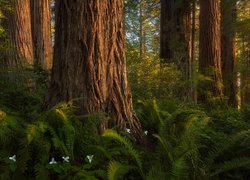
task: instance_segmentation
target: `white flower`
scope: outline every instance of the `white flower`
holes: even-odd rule
[[[48,163],[52,165],[53,164],[57,164],[57,163],[53,157],[50,162]]]
[[[144,134],[147,135],[148,133],[147,129],[146,131],[145,129]]]
[[[62,160],[63,158],[64,162],[69,162],[69,156],[64,157],[63,155]]]
[[[10,160],[14,162],[16,162],[16,155],[11,156],[13,157],[9,157],[9,161]]]
[[[130,129],[126,128],[127,133],[131,134],[129,133],[131,132]]]
[[[87,155],[87,160],[88,158],[89,163],[91,163],[94,156],[95,155]]]

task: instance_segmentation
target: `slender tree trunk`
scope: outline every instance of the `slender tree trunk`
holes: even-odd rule
[[[54,58],[52,72],[52,78],[50,91],[48,97],[48,107],[51,107],[60,102],[76,99],[80,106],[82,113],[103,112],[107,113],[112,119],[108,125],[103,125],[103,130],[109,126],[117,125],[122,129],[129,127],[133,135],[137,136],[140,131],[140,123],[132,109],[132,96],[128,85],[125,58],[124,44],[123,23],[123,0],[109,1],[111,0],[77,0],[73,2],[69,0],[58,0],[56,3],[56,23],[55,46]]]
[[[190,95],[194,103],[195,102],[196,104],[197,100],[197,97],[195,84],[193,82],[194,65],[195,59],[195,42],[196,26],[196,0],[192,0],[192,12],[191,16],[192,20],[192,25],[191,32],[192,30],[191,39],[191,49],[189,65],[189,78],[191,81],[191,85],[190,83],[191,88],[190,93],[191,91]]]
[[[40,65],[44,69],[51,69],[52,65],[52,49],[51,28],[51,19],[50,4],[50,0],[31,0],[31,12],[32,28],[32,32],[34,49],[34,53],[36,64]]]
[[[177,31],[179,31],[180,32],[179,44],[183,46],[183,49],[178,52],[182,54],[180,66],[181,68],[184,73],[184,78],[187,80],[189,80],[191,76],[192,71],[191,73],[189,66],[190,67],[192,66],[191,57],[191,50],[192,46],[191,42],[192,34],[191,17],[191,13],[190,9],[186,9],[191,5],[188,3],[187,2],[188,6],[186,8],[185,4],[187,4],[183,2],[183,3],[177,14],[177,17],[183,17],[181,18],[180,18],[178,23],[177,24]]]
[[[5,11],[4,13],[6,17],[6,19],[4,23],[3,23],[7,33],[9,42],[9,46],[6,58],[6,63],[8,67],[18,67],[22,66],[33,65],[33,58],[34,60],[33,51],[33,46],[31,33],[31,29],[30,6],[30,1],[28,0],[13,0],[11,4],[13,8],[12,10]]]
[[[139,36],[140,40],[140,60],[143,60],[145,55],[145,36],[144,21],[144,17],[145,19],[143,11],[144,7],[144,2],[145,4],[144,0],[139,0],[140,18],[140,38]]]
[[[241,82],[240,85],[240,92],[241,106],[245,104],[245,98],[246,100],[245,95],[246,95],[245,91],[246,87],[245,89],[246,85],[247,75],[245,67],[243,67],[242,69],[241,67],[240,82]],[[241,48],[243,55],[243,59],[247,59],[246,58],[245,54],[246,50],[244,39],[244,36],[242,39],[242,50]]]
[[[222,85],[221,60],[221,48],[220,37],[221,39],[220,30],[220,1],[216,0],[200,0],[200,33],[199,38],[200,36],[199,43],[200,47],[199,58],[199,65],[200,73],[204,75],[205,77],[209,77],[211,79],[208,81],[206,81],[200,89],[199,100],[203,101],[207,101],[208,96],[223,96]]]
[[[243,59],[244,66],[241,71],[241,101],[242,105],[248,104],[250,101],[250,49],[250,38],[249,40],[248,36],[244,36],[242,41],[243,41],[242,49]]]

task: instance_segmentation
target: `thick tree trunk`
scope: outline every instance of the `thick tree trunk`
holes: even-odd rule
[[[52,65],[52,49],[51,28],[51,21],[50,4],[50,0],[30,0],[31,2],[31,12],[32,28],[32,32],[34,49],[34,53],[36,64],[40,65],[44,69],[51,69]]]
[[[211,79],[205,82],[202,87],[200,87],[199,101],[206,101],[208,95],[215,96],[223,96],[222,85],[221,60],[221,48],[220,37],[221,39],[220,30],[220,1],[216,0],[200,0],[200,33],[199,38],[200,36],[199,43],[200,47],[199,58],[199,67],[200,73],[207,77]]]
[[[77,0],[73,2],[69,0],[58,0],[56,3],[56,23],[55,46],[51,86],[48,99],[48,105],[50,108],[61,101],[68,101],[77,98],[83,113],[102,112],[106,113],[112,118],[111,122],[103,127],[117,125],[122,129],[129,127],[134,135],[138,135],[140,128],[140,124],[132,108],[132,96],[128,85],[125,59],[123,25],[123,0],[109,1],[111,0]]]
[[[185,84],[185,90],[183,93],[183,87],[180,92],[184,94],[180,95],[185,98],[187,97],[191,97],[191,86],[189,81],[191,77],[191,71],[190,67],[192,66],[191,57],[191,39],[192,33],[191,28],[192,30],[191,21],[191,0],[161,0],[161,23],[160,30],[161,28],[160,39],[160,57],[163,63],[173,62],[177,65],[180,70],[182,74],[181,78]]]
[[[175,61],[177,65],[178,64],[184,63],[186,67],[190,59],[191,41],[191,5],[191,1],[177,0],[161,0],[161,23],[160,30],[161,28],[160,39],[160,58],[162,58],[164,62],[171,62]]]
[[[7,53],[6,62],[7,66],[10,67],[18,67],[22,66],[33,65],[33,58],[34,60],[33,51],[33,46],[31,32],[31,28],[30,7],[30,1],[28,0],[13,0],[12,5],[13,9],[8,11],[3,12],[5,13],[6,19],[4,23],[3,23],[7,33],[9,41],[9,48]]]
[[[164,59],[164,61],[166,61],[170,62],[173,58],[173,53],[171,50],[171,36],[173,32],[174,20],[173,22],[175,9],[174,2],[174,0],[161,0],[161,6],[160,25],[160,58]]]
[[[222,70],[224,89],[224,93],[229,99],[229,104],[236,106],[237,106],[237,98],[236,100],[237,87],[236,83],[237,79],[237,73],[235,69],[236,63],[236,54],[235,41],[235,37],[236,9],[236,0],[222,0],[221,3],[221,18],[222,16],[221,23],[221,48],[222,52],[221,54],[222,66]]]

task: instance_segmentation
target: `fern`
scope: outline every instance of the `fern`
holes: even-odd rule
[[[152,167],[146,177],[146,180],[156,180],[154,179],[161,180],[167,180],[168,178],[168,176],[163,168],[159,165],[156,165],[152,166]]]
[[[49,172],[47,168],[45,168],[45,166],[41,164],[36,164],[34,168],[35,170],[35,175],[37,180],[41,180],[46,179],[49,177]]]
[[[104,137],[108,137],[113,139],[117,141],[123,145],[124,145],[124,146],[127,150],[127,151],[135,161],[137,165],[138,166],[141,173],[143,176],[142,167],[142,163],[139,153],[134,149],[132,144],[124,137],[120,136],[116,131],[112,130],[109,129],[104,132],[102,136]]]
[[[108,166],[108,180],[116,180],[123,179],[124,175],[130,171],[134,169],[135,169],[135,167],[126,165],[123,165],[117,162],[113,161],[111,161]]]
[[[171,172],[171,179],[174,180],[180,180],[187,179],[188,177],[188,168],[184,158],[180,158],[176,160],[175,160],[172,165]]]
[[[171,164],[172,162],[173,164],[174,159],[171,153],[172,153],[172,149],[171,145],[167,142],[165,138],[163,138],[158,135],[154,134],[153,136],[157,138],[163,147],[165,151],[165,153],[166,153],[168,158]]]
[[[207,166],[210,167],[211,167],[218,156],[222,155],[224,151],[228,149],[230,146],[230,141],[225,141],[227,142],[224,142],[220,144],[217,145],[211,149],[208,153],[208,155],[205,160]]]
[[[224,163],[219,164],[214,167],[216,169],[215,172],[211,173],[210,176],[212,177],[222,173],[228,171],[243,167],[249,168],[250,166],[250,158],[248,157],[240,157],[242,158],[237,158],[227,161],[222,162]]]
[[[5,114],[5,115],[1,121],[0,122],[0,143],[1,141],[2,145],[6,145],[11,143],[11,140],[13,143],[13,140],[17,138],[18,134],[21,134],[22,132],[21,124],[19,122],[23,120],[15,116],[7,114]]]
[[[103,155],[109,159],[110,160],[113,158],[111,157],[110,153],[111,155],[110,150],[108,152],[105,148],[105,147],[98,145],[91,145],[87,147],[90,149],[94,149],[92,150],[96,152],[100,151],[102,154]]]

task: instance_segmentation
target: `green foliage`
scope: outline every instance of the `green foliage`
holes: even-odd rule
[[[103,134],[104,137],[108,137],[113,139],[117,141],[124,146],[127,152],[134,160],[134,161],[142,174],[143,176],[142,167],[142,163],[139,153],[134,149],[132,144],[124,137],[121,136],[116,132],[112,130],[106,130]]]
[[[0,153],[0,161],[1,179],[11,179],[28,177],[32,179],[47,179],[51,178],[62,179],[68,179],[73,177],[77,179],[145,179],[149,180],[160,179],[201,179],[238,177],[242,179],[249,176],[249,150],[250,145],[249,116],[249,107],[247,106],[241,111],[219,108],[212,110],[204,111],[197,107],[184,104],[174,100],[160,100],[156,99],[138,100],[136,104],[137,113],[142,123],[142,130],[147,130],[148,134],[144,136],[146,144],[139,146],[129,141],[129,134],[125,132],[119,132],[109,129],[100,135],[98,128],[101,123],[109,119],[106,114],[100,113],[89,115],[78,115],[73,102],[61,103],[49,110],[41,113],[37,110],[40,106],[32,106],[33,112],[29,112],[31,119],[27,119],[27,114],[23,115],[31,106],[26,104],[21,109],[20,97],[16,100],[20,107],[14,107],[6,108],[11,97],[5,90],[5,96],[2,100],[3,105],[0,111],[0,142],[2,146]],[[23,88],[17,96],[23,96],[26,92]],[[69,156],[69,162],[63,161],[62,156]],[[16,154],[16,162],[8,159]],[[49,164],[53,157],[57,164]],[[37,96],[26,96],[35,100]],[[92,162],[87,158],[93,154]],[[10,89],[10,93],[15,92]]]
[[[163,81],[158,81],[158,85],[153,84],[153,79],[147,80],[142,80],[147,73],[154,78],[159,75],[152,68],[149,73],[146,69],[134,73],[146,73],[141,76],[140,82],[133,84],[136,88],[135,108],[142,125],[142,132],[147,131],[147,134],[143,134],[143,143],[138,145],[130,141],[130,133],[109,129],[101,133],[99,129],[101,123],[110,119],[105,113],[79,114],[73,101],[60,103],[51,109],[46,111],[42,110],[43,102],[43,97],[46,91],[49,72],[44,71],[37,67],[33,70],[27,70],[25,76],[31,78],[35,84],[34,88],[12,83],[8,83],[7,79],[0,79],[0,142],[1,146],[0,153],[0,179],[107,179],[112,180],[127,179],[166,180],[171,179],[176,180],[181,179],[228,179],[232,178],[245,179],[249,176],[250,127],[249,123],[250,115],[250,106],[245,106],[240,111],[221,104],[212,103],[210,109],[182,102],[174,97],[178,73],[169,67],[165,70],[171,72],[170,76],[177,78],[165,81],[165,86],[168,82],[171,89],[163,89],[159,86]],[[146,57],[156,68],[158,62],[151,61],[150,57]],[[69,162],[65,162],[62,157],[69,157]],[[16,161],[9,159],[16,154]],[[50,164],[53,157],[57,164]],[[169,95],[165,95],[169,90]],[[91,161],[88,159],[92,156]]]
[[[125,0],[125,18],[126,52],[128,76],[134,98],[135,109],[142,125],[143,140],[139,145],[130,140],[130,133],[109,129],[100,133],[100,124],[109,121],[110,117],[106,113],[80,114],[74,102],[62,102],[51,109],[44,111],[44,96],[48,89],[50,72],[36,66],[21,70],[16,68],[6,69],[1,63],[4,59],[4,53],[9,47],[6,32],[0,26],[0,37],[1,41],[0,50],[0,146],[0,179],[6,180],[11,179],[82,179],[93,180],[106,179],[110,180],[129,179],[164,180],[207,179],[248,179],[250,175],[249,171],[250,163],[250,106],[246,105],[239,110],[228,106],[224,101],[204,91],[205,84],[209,84],[213,81],[210,76],[214,69],[209,67],[206,76],[193,71],[192,77],[187,81],[183,79],[180,69],[179,62],[183,58],[183,44],[177,43],[179,37],[175,36],[171,40],[171,48],[176,51],[174,60],[178,61],[174,63],[163,64],[158,56],[159,52],[160,0],[144,0],[144,17],[140,19],[139,13],[140,3],[134,0]],[[241,76],[249,72],[246,66],[249,48],[249,4],[247,0],[243,0],[238,2],[238,18],[236,23],[237,39],[236,43],[240,50],[237,51]],[[203,106],[193,105],[186,97],[189,92],[190,82],[199,93],[201,90],[208,98],[207,104]],[[4,19],[4,10],[11,10],[10,0],[0,0],[0,22]],[[140,40],[145,41],[145,51],[142,58],[139,48]],[[140,37],[139,26],[142,19],[145,37]],[[241,91],[247,91],[248,82],[241,82],[245,87]],[[186,1],[179,1],[181,6],[187,6]],[[68,162],[64,160],[68,156]],[[194,66],[195,71],[199,68]],[[16,161],[12,160],[16,156]]]
[[[123,165],[117,162],[113,161],[111,161],[108,166],[108,179],[111,180],[116,180],[123,179],[124,175],[130,171],[131,170],[135,168],[132,166]]]
[[[235,158],[237,159],[233,159],[229,161],[226,161],[221,164],[217,165],[217,170],[213,173],[210,174],[210,176],[214,176],[230,170],[238,168],[245,167],[249,169],[248,167],[250,166],[250,158]]]

